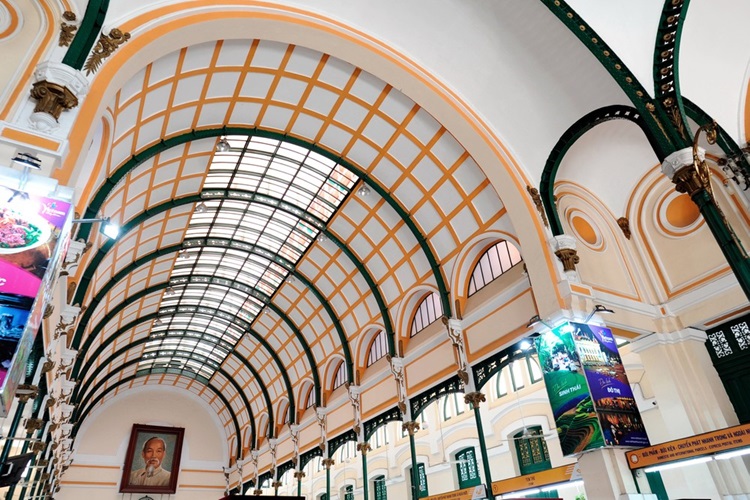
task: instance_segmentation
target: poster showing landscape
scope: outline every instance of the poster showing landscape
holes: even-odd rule
[[[566,323],[537,337],[535,341],[548,395],[554,416],[562,450],[565,456],[572,455],[588,450],[605,446],[605,442],[588,387],[586,379],[572,333],[573,329],[570,324]]]
[[[572,335],[588,384],[594,408],[597,413],[606,445],[613,446],[644,447],[650,444],[620,356],[616,341],[610,329],[601,326],[578,323],[569,323]]]

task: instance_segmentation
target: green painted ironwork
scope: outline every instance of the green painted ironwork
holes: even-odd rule
[[[74,38],[69,47],[62,61],[62,63],[78,70],[82,70],[88,55],[97,41],[106,17],[109,4],[109,0],[89,0],[84,16]]]
[[[145,337],[123,347],[112,353],[109,357],[102,361],[83,383],[75,387],[79,394],[74,394],[71,400],[74,401],[82,400],[81,404],[76,406],[83,408],[88,399],[87,392],[91,384],[101,372],[120,356],[124,354],[129,350],[146,343],[152,339]],[[228,372],[219,367],[217,371],[229,381],[234,386],[244,403],[249,415],[249,420],[251,428],[251,442],[255,444],[256,432],[256,428],[254,416],[249,402],[244,392]],[[268,392],[257,373],[249,363],[242,356],[237,356],[258,380],[267,405],[270,400]],[[96,359],[101,352],[96,353],[90,358],[90,362]],[[189,374],[185,373],[184,376],[189,377]],[[271,415],[269,415],[269,421],[271,421]],[[84,369],[84,374],[88,371]],[[272,410],[272,406],[268,407]],[[93,390],[90,395],[94,393]]]
[[[494,500],[494,494],[492,491],[492,480],[491,469],[488,454],[486,440],[483,428],[483,424],[479,404],[472,404],[478,436],[480,451],[482,457],[485,483],[487,488],[487,498],[490,500]],[[474,452],[472,447],[471,451],[473,456]],[[458,456],[456,460],[460,460]],[[476,460],[474,464],[476,468]]]
[[[674,143],[672,138],[675,134],[667,132],[672,127],[662,107],[655,104],[645,89],[623,62],[615,53],[583,19],[563,0],[541,0],[544,5],[579,39],[599,61],[625,93],[644,119],[645,123],[657,145],[657,154],[661,160],[677,149],[685,146],[681,143]]]
[[[107,178],[95,194],[85,212],[84,218],[96,217],[113,188],[129,173],[144,161],[170,148],[199,139],[212,138],[232,134],[265,137],[277,140],[282,140],[306,148],[334,161],[359,177],[385,200],[403,220],[416,239],[427,259],[437,284],[444,312],[447,316],[451,316],[450,296],[442,270],[426,238],[415,224],[407,210],[402,207],[387,190],[365,174],[363,170],[344,159],[319,146],[298,138],[275,132],[249,127],[221,127],[195,130],[161,140],[134,155]],[[77,234],[79,238],[87,239],[91,231],[91,227],[82,227]],[[396,356],[395,345],[392,338],[389,341],[390,354]],[[385,320],[387,313],[383,315]]]
[[[679,50],[682,31],[690,0],[665,0],[663,7],[656,38],[653,63],[653,73],[655,96],[655,102],[662,109],[671,125],[667,130],[672,137],[673,144],[679,149],[690,146],[692,135],[685,111],[679,85]]]
[[[92,401],[86,411],[80,417],[74,425],[74,433],[77,432],[81,422],[85,419],[90,408],[95,408],[97,404],[111,392],[118,388],[119,386],[127,384],[146,375],[140,375],[136,374],[125,377],[106,389]],[[241,434],[241,428],[230,404],[224,395],[218,390],[209,384],[205,386],[213,392],[217,397],[224,404],[232,418],[235,429],[235,434],[237,437],[237,456],[241,456],[242,451]],[[133,360],[117,368],[113,373],[118,373],[131,364],[140,360]]]
[[[658,146],[653,139],[639,111],[632,107],[620,105],[613,105],[597,109],[587,114],[570,126],[557,142],[548,156],[542,175],[539,189],[543,204],[550,225],[550,229],[554,235],[562,235],[564,231],[555,205],[554,185],[557,172],[564,157],[575,142],[587,132],[596,126],[611,120],[622,119],[630,121],[639,126],[656,151]]]

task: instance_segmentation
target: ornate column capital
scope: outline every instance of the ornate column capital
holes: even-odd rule
[[[410,436],[412,436],[418,432],[420,428],[420,426],[419,422],[415,421],[407,421],[402,424],[402,426],[403,430],[407,431]]]
[[[54,130],[59,126],[58,122],[62,112],[76,107],[89,90],[89,83],[83,73],[65,64],[52,61],[46,61],[37,66],[34,75],[34,82],[32,86],[31,95],[37,102],[33,113],[29,119],[32,127],[43,132],[48,132]]]
[[[471,404],[473,408],[478,408],[482,402],[486,402],[486,397],[482,392],[476,391],[464,395],[464,400],[466,404]]]
[[[295,471],[294,474],[293,473],[295,479],[300,480],[306,477],[306,473],[303,471]]]
[[[326,469],[328,469],[335,464],[335,460],[332,458],[323,458],[321,462]]]
[[[686,147],[672,153],[663,160],[661,167],[662,173],[667,176],[671,180],[673,180],[675,174],[684,167],[693,165],[693,147]],[[705,158],[705,150],[702,148],[698,148],[698,157],[702,162]]]
[[[17,386],[16,393],[16,397],[18,397],[19,401],[23,403],[27,403],[31,399],[35,399],[38,394],[38,387],[34,385],[28,384],[21,384]]]
[[[361,443],[357,443],[357,451],[358,451],[364,456],[366,456],[368,451],[372,449],[369,443],[367,442],[359,442]]]
[[[563,269],[570,280],[577,275],[570,273],[575,273],[576,267],[580,260],[580,258],[577,254],[575,238],[569,235],[563,235],[565,234],[555,236],[549,240],[549,242],[555,254],[563,265]]]

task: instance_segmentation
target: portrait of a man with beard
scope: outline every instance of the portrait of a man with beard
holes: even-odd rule
[[[132,471],[130,477],[130,484],[136,486],[168,486],[170,481],[171,472],[163,468],[163,461],[167,452],[167,446],[165,441],[159,437],[155,436],[148,439],[144,444],[141,453],[144,465],[142,468]]]
[[[138,424],[134,423],[125,459],[122,479],[120,485],[120,493],[176,493],[184,433],[184,428]]]

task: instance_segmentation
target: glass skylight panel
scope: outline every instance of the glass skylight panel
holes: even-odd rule
[[[169,373],[190,373],[197,378],[210,378],[281,285],[289,273],[285,260],[294,267],[358,181],[357,176],[334,161],[298,145],[264,137],[226,136],[231,150],[215,153],[204,182],[202,195],[206,210],[193,212],[186,234],[183,250],[175,261],[170,281],[175,293],[163,296],[159,314],[163,326],[153,326],[138,370],[165,370]]]

